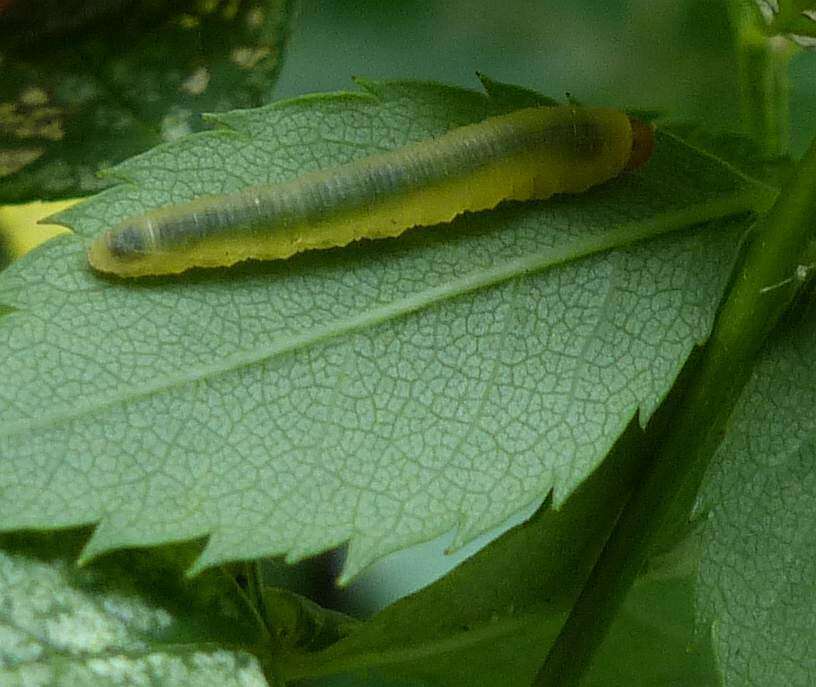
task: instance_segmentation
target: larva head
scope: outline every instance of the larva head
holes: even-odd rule
[[[651,157],[654,147],[654,131],[652,126],[634,117],[629,117],[629,120],[632,132],[632,146],[630,156],[624,169],[631,170],[636,169],[644,165]]]

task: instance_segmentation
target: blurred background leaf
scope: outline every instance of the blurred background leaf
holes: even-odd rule
[[[194,543],[151,550],[122,552],[80,569],[72,563],[88,533],[79,529],[49,534],[8,535],[0,538],[0,682],[5,687],[29,687],[36,685],[101,687],[128,684],[150,684],[172,687],[215,685],[226,687],[264,687],[268,685],[255,658],[245,649],[263,642],[263,629],[247,609],[247,604],[233,578],[220,571],[210,571],[192,581],[184,577],[183,571],[201,547]]]
[[[99,171],[158,144],[202,127],[199,112],[258,106],[267,101],[278,71],[293,4],[292,0],[189,0],[181,3],[162,0],[41,0],[37,2],[6,0],[0,7],[0,202],[55,199],[97,191],[110,182],[97,176]]]
[[[816,665],[816,570],[816,535],[813,527],[816,498],[816,426],[813,410],[816,403],[813,361],[816,350],[816,304],[812,288],[806,288],[801,301],[762,352],[729,422],[734,429],[726,434],[707,473],[698,502],[698,513],[704,521],[701,568],[695,591],[702,622],[713,622],[715,650],[728,685],[775,687],[813,684]]]

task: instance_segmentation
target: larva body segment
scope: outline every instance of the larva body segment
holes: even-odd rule
[[[576,193],[614,177],[627,167],[642,165],[644,144],[651,150],[651,141],[644,142],[645,133],[634,127],[626,115],[613,109],[582,109],[569,106],[528,108],[449,131],[439,137],[339,166],[316,171],[284,183],[251,187],[237,193],[205,196],[186,203],[161,208],[127,220],[95,239],[89,251],[89,261],[95,269],[125,277],[182,272],[188,268],[230,265],[246,259],[282,259],[304,250],[341,246],[358,239],[397,236],[410,227],[448,222],[463,212],[491,209],[504,200],[544,199],[555,193]]]

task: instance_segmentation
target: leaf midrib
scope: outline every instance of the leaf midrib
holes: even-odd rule
[[[123,392],[104,397],[100,395],[92,397],[84,404],[73,403],[70,407],[47,413],[38,414],[37,418],[17,420],[0,425],[0,436],[6,437],[47,427],[88,415],[127,401],[135,401],[171,389],[254,365],[293,351],[302,350],[343,335],[362,330],[429,308],[436,304],[528,274],[536,273],[557,265],[651,238],[706,221],[755,210],[763,201],[754,187],[721,198],[654,215],[647,219],[620,224],[600,237],[596,235],[564,246],[507,261],[486,270],[481,270],[394,301],[388,305],[368,310],[355,316],[336,321],[295,336],[220,359],[216,363],[192,367],[179,374],[165,377],[161,381],[128,388]]]

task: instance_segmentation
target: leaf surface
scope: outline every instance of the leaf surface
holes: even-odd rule
[[[705,514],[705,549],[698,585],[698,603],[704,622],[713,622],[715,646],[728,686],[801,687],[812,684],[816,668],[816,538],[813,526],[816,516],[816,381],[813,364],[816,353],[816,309],[811,305],[799,320],[766,348],[732,416],[728,435],[716,455],[703,487],[699,510]]]
[[[263,687],[268,685],[255,658],[239,648],[255,637],[243,618],[245,610],[221,574],[207,574],[192,584],[184,581],[177,554],[165,552],[161,559],[130,553],[115,556],[98,565],[78,570],[63,535],[49,542],[30,535],[24,548],[12,546],[0,551],[0,665],[3,687],[102,687],[129,684],[147,684],[165,687]]]
[[[368,93],[308,97],[217,117],[227,127],[168,143],[115,168],[123,183],[60,215],[79,235],[55,239],[0,274],[0,302],[16,311],[0,319],[0,376],[0,525],[5,529],[99,523],[85,556],[120,547],[211,535],[199,565],[285,553],[291,561],[351,540],[345,579],[379,556],[456,528],[460,545],[552,490],[558,505],[593,471],[639,408],[644,423],[667,392],[692,347],[705,339],[746,217],[768,191],[670,136],[661,136],[648,167],[583,194],[541,203],[510,204],[445,225],[409,231],[400,238],[305,254],[290,260],[190,273],[178,279],[104,280],[87,269],[84,252],[88,239],[126,216],[199,195],[284,179],[418,140],[495,113],[500,106],[480,93],[421,83],[366,84]],[[709,219],[705,228],[674,232]]]

